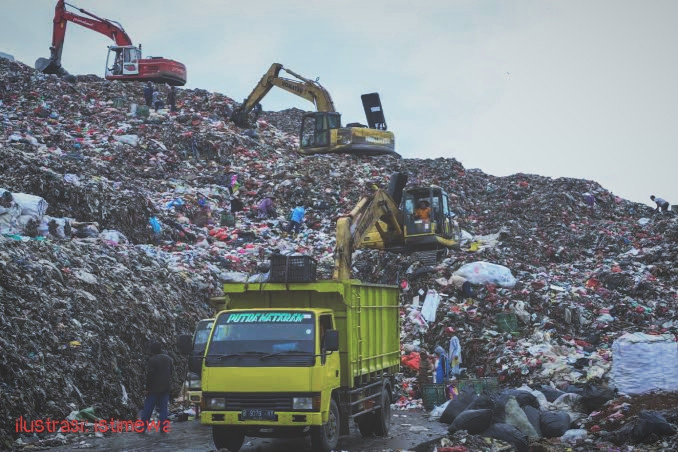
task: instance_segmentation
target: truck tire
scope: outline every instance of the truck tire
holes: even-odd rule
[[[312,448],[314,452],[330,452],[336,448],[339,439],[340,423],[340,415],[338,407],[334,399],[331,399],[328,419],[327,423],[321,426],[315,426],[311,427],[311,436]]]
[[[369,413],[364,415],[355,420],[358,426],[358,428],[360,433],[362,437],[371,437],[375,432],[375,424],[376,422],[374,414]]]
[[[212,431],[214,444],[217,450],[225,448],[232,452],[238,452],[242,445],[245,437],[244,432],[238,429],[231,428],[224,426],[213,426]]]
[[[381,403],[381,407],[375,414],[375,434],[378,436],[387,436],[389,432],[391,421],[391,398],[387,387],[382,388]]]

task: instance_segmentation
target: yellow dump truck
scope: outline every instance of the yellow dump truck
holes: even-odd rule
[[[202,392],[201,423],[212,425],[215,446],[235,452],[242,446],[245,436],[264,437],[310,435],[314,451],[329,451],[335,448],[340,435],[348,434],[352,418],[363,435],[387,435],[390,425],[395,373],[399,371],[399,295],[397,286],[370,284],[351,279],[307,282],[226,283],[204,357],[189,363],[192,370],[201,372]]]

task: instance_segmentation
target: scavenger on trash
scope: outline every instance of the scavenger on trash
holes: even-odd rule
[[[152,101],[153,107],[156,112],[160,109],[164,108],[164,104],[160,96],[161,96],[160,92],[155,90],[152,94]]]
[[[143,90],[146,106],[151,107],[152,105],[154,88],[152,82],[149,81],[144,87]]]
[[[176,113],[176,90],[175,86],[171,86],[171,87],[168,93],[168,103],[170,108],[170,112],[174,113],[175,111]]]
[[[170,429],[168,418],[168,406],[171,389],[171,385],[173,374],[173,362],[170,356],[162,352],[161,343],[155,342],[150,345],[150,351],[152,355],[147,364],[146,386],[147,394],[141,416],[141,420],[148,423],[155,408],[158,412],[161,432],[168,433]]]
[[[436,355],[435,362],[435,379],[434,383],[445,383],[449,377],[449,373],[450,369],[449,364],[449,360],[445,351],[442,346],[438,345],[434,350]]]
[[[257,217],[261,219],[267,219],[275,216],[276,212],[273,204],[273,200],[271,195],[267,195],[257,204]]]
[[[655,211],[659,211],[666,212],[668,211],[669,203],[669,202],[659,197],[654,197],[656,196],[651,194],[650,199],[655,202],[657,206],[656,205]]]
[[[415,219],[425,220],[426,221],[430,220],[431,209],[429,206],[429,202],[425,200],[420,200],[418,205],[415,209],[414,214]]]
[[[471,283],[465,278],[461,276],[457,275],[452,275],[447,282],[451,285],[457,290],[459,294],[465,297],[473,297],[473,293]]]
[[[297,202],[297,206],[293,210],[290,216],[290,220],[289,224],[287,228],[287,232],[292,232],[293,230],[295,234],[299,232],[301,228],[305,213],[304,202]]]

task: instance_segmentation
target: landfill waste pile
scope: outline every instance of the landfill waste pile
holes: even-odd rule
[[[239,129],[227,119],[236,103],[225,95],[197,89],[178,89],[176,113],[144,108],[142,84],[105,81],[95,76],[78,77],[77,84],[39,73],[18,61],[0,60],[0,403],[0,448],[18,447],[43,438],[15,432],[15,419],[62,419],[88,408],[99,418],[133,419],[142,402],[147,346],[158,337],[177,363],[176,388],[181,386],[185,364],[174,348],[176,334],[190,333],[198,320],[211,315],[209,298],[220,295],[223,281],[244,281],[262,272],[272,252],[310,254],[318,261],[319,279],[332,277],[336,218],[352,209],[373,184],[385,187],[394,171],[407,173],[412,184],[437,184],[452,195],[452,207],[462,228],[462,243],[436,265],[424,265],[416,256],[362,249],[353,254],[353,276],[367,282],[396,284],[401,287],[402,372],[395,408],[428,408],[441,415],[473,387],[479,394],[450,419],[451,433],[437,449],[472,450],[490,436],[495,445],[584,448],[599,443],[629,445],[648,442],[675,450],[677,406],[662,405],[634,380],[674,395],[678,378],[662,362],[675,347],[678,288],[678,216],[622,199],[592,181],[523,174],[495,178],[452,159],[403,159],[333,155],[302,157],[297,154],[300,111],[264,112],[253,129]],[[454,384],[433,401],[430,392],[442,354],[449,361]],[[306,205],[304,224],[299,234],[287,232],[289,214],[298,202]],[[266,196],[272,197],[274,212],[261,212],[256,206]],[[624,428],[643,433],[631,437]]]

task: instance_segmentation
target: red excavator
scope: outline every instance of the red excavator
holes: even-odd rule
[[[66,75],[67,71],[61,66],[61,55],[63,47],[67,22],[69,21],[103,34],[111,38],[117,45],[109,46],[105,76],[106,80],[136,81],[149,81],[177,86],[183,86],[186,82],[186,70],[185,65],[179,62],[161,57],[150,57],[143,59],[141,52],[141,45],[135,47],[120,23],[99,17],[85,10],[68,3],[63,0],[59,0],[55,8],[51,53],[50,58],[37,58],[35,68],[44,73],[51,74]],[[76,9],[81,13],[90,17],[84,17],[73,12],[66,10],[66,5]]]

